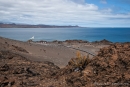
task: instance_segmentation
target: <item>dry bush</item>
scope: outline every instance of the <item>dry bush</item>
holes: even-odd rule
[[[83,57],[79,51],[78,50],[76,57],[77,58],[73,58],[69,61],[69,65],[73,67],[74,70],[78,71],[83,70],[90,61],[89,56],[90,55],[84,56]]]

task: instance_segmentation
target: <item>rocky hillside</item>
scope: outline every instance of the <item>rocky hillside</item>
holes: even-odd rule
[[[42,82],[47,80],[45,79],[51,78],[55,75],[59,68],[60,67],[55,66],[53,63],[49,62],[42,62],[44,63],[39,62],[35,62],[28,60],[20,55],[13,53],[9,51],[0,51],[0,77],[1,75],[0,80],[0,87],[44,87],[44,82]]]
[[[0,46],[2,46],[0,52],[0,87],[130,87],[130,43],[124,43],[120,44],[115,44],[108,47],[104,48],[99,51],[98,55],[91,59],[87,59],[87,63],[83,65],[82,69],[80,69],[80,67],[73,65],[75,64],[70,64],[73,62],[69,62],[67,66],[61,69],[53,64],[53,63],[45,61],[46,62],[36,62],[29,60],[21,55],[17,53],[15,53],[9,50],[5,50],[4,48],[4,44]],[[18,50],[18,47],[12,46],[17,50]],[[77,58],[73,58],[74,61]]]
[[[101,49],[98,54],[98,55],[94,57],[94,58],[90,60],[83,70],[77,71],[75,67],[70,65],[73,65],[71,64],[70,64],[66,67],[60,71],[60,73],[59,77],[66,78],[65,81],[67,85],[67,87],[130,87],[130,43],[125,43],[123,44],[115,44],[110,46],[106,48]]]

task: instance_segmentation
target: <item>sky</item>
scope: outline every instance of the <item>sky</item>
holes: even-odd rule
[[[7,23],[11,23],[30,24],[38,24],[57,25],[76,25],[84,27],[130,27],[130,0],[0,0],[0,22]]]

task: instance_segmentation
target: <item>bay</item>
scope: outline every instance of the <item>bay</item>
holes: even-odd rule
[[[35,37],[34,41],[41,41],[39,40],[52,41],[57,40],[61,41],[68,40],[86,40],[91,42],[93,41],[97,41],[101,40],[106,39],[113,42],[130,42],[130,28],[0,28],[0,36],[8,38],[22,41],[26,41],[33,36]]]

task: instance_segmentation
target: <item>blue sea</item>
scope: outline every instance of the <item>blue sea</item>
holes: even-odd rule
[[[130,42],[130,28],[0,28],[0,36],[8,38],[22,41],[26,41],[30,39],[33,35],[35,37],[34,41],[44,40],[47,41],[52,41],[57,40],[61,41],[68,40],[75,40],[73,39],[80,40],[86,40],[91,42],[94,41],[99,41],[105,39],[106,39],[113,42]]]

